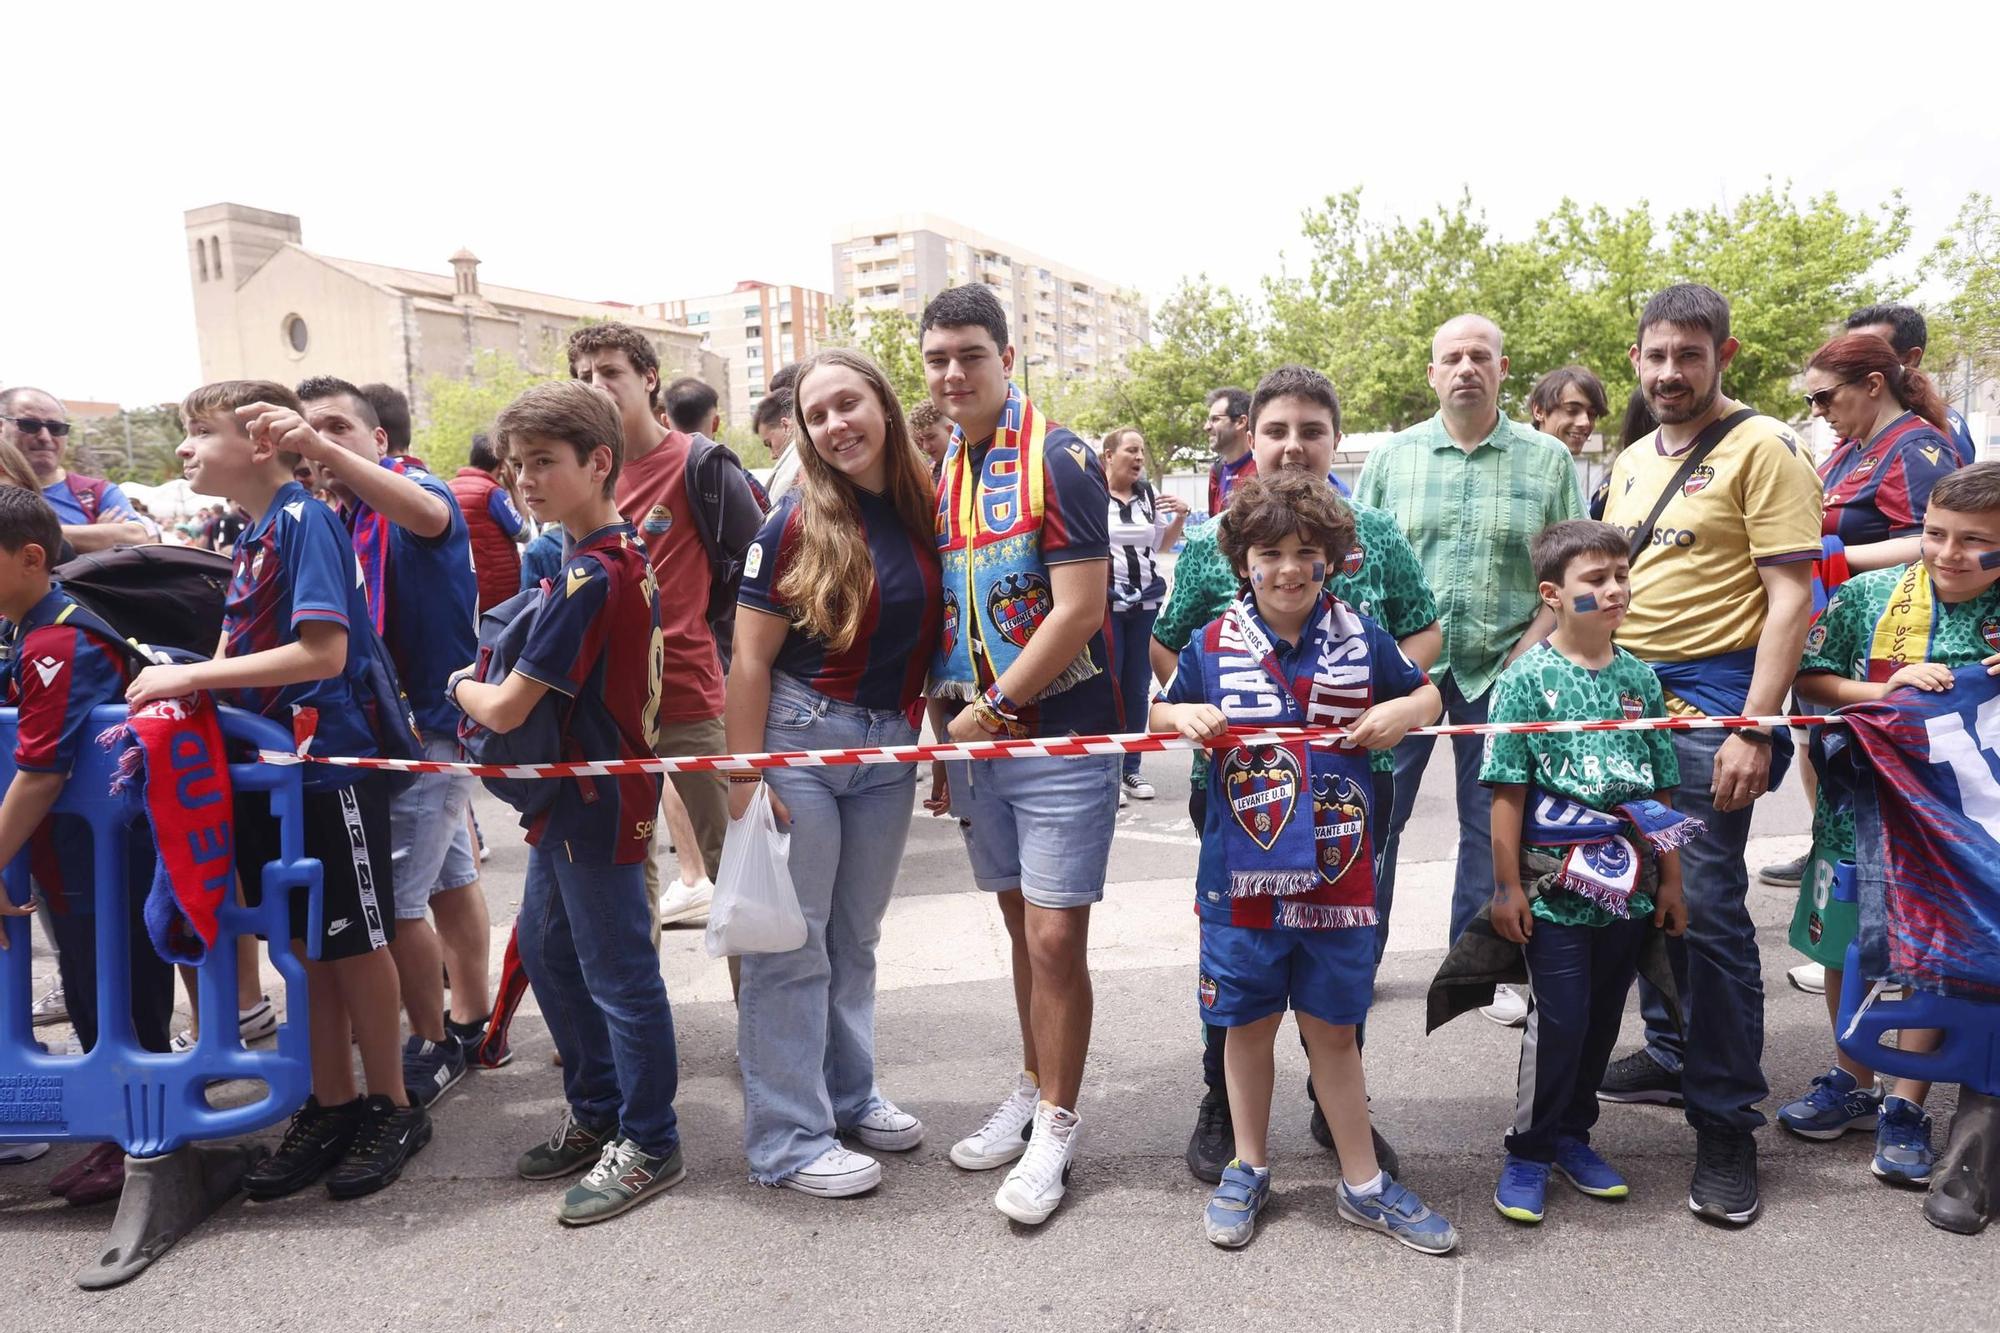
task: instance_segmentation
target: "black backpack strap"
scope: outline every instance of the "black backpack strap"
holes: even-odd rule
[[[85,631],[106,643],[115,646],[125,657],[135,672],[156,664],[156,660],[131,640],[121,635],[100,616],[82,603],[72,598],[71,603],[49,623],[54,626],[64,626]]]
[[[1684,455],[1680,465],[1656,500],[1646,520],[1634,533],[1629,551],[1628,564],[1635,564],[1650,544],[1659,520],[1674,494],[1680,490],[1695,470],[1729,433],[1756,414],[1755,409],[1746,407],[1710,423],[1702,431]]]

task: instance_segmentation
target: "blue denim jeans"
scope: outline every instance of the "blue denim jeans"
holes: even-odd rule
[[[1747,907],[1749,880],[1745,856],[1753,809],[1717,814],[1710,791],[1714,756],[1728,733],[1717,730],[1672,733],[1683,781],[1673,797],[1676,809],[1705,821],[1708,832],[1680,850],[1689,926],[1681,940],[1668,940],[1668,951],[1681,1001],[1686,1043],[1676,1036],[1662,993],[1647,983],[1640,983],[1648,1052],[1666,1069],[1681,1072],[1687,1120],[1697,1128],[1752,1130],[1766,1122],[1757,1105],[1769,1092],[1761,1068],[1764,1031],[1764,995],[1755,927]]]
[[[811,1163],[882,1100],[874,1079],[875,955],[914,809],[915,766],[886,764],[771,769],[765,777],[792,817],[789,870],[809,930],[805,945],[786,954],[746,954],[741,961],[738,1050],[745,1100],[744,1144],[754,1181],[774,1184]],[[900,712],[870,710],[828,698],[783,675],[773,675],[765,738],[768,751],[911,745],[917,734]]]
[[[1155,608],[1115,610],[1110,614],[1113,625],[1112,645],[1114,678],[1117,682],[1124,712],[1124,732],[1146,731],[1153,678],[1149,653],[1153,630],[1159,611]],[[1122,772],[1127,775],[1139,775],[1142,755],[1133,751],[1123,757]]]
[[[677,1147],[677,1051],[672,1017],[651,936],[651,916],[641,866],[571,861],[560,849],[531,847],[517,929],[520,958],[561,1059],[564,1094],[577,1121],[598,1129],[615,1124],[646,1153],[664,1156]]]
[[[1447,944],[1453,943],[1492,895],[1494,884],[1490,830],[1491,792],[1477,781],[1485,747],[1480,737],[1451,737],[1459,827],[1456,872]],[[1407,739],[1395,748],[1395,788],[1393,813],[1377,876],[1377,905],[1381,941],[1387,942],[1401,835],[1412,814],[1437,738],[1423,735]],[[1487,722],[1492,690],[1473,700],[1464,699],[1455,677],[1447,675],[1441,684],[1446,720],[1454,724]]]

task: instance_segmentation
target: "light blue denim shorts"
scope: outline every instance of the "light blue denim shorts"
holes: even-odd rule
[[[432,895],[472,884],[480,878],[467,817],[475,778],[455,774],[419,773],[391,803],[392,856],[395,910],[397,920],[422,919]],[[423,758],[450,763],[463,758],[455,738],[426,732]]]
[[[948,765],[953,814],[968,822],[963,828],[977,888],[988,892],[1021,891],[1027,903],[1057,909],[1087,906],[1101,900],[1116,817],[1121,755],[1083,757],[960,761]]]

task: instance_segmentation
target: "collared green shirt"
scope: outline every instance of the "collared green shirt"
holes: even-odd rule
[[[1439,604],[1444,649],[1430,676],[1438,683],[1451,676],[1466,699],[1481,697],[1500,675],[1506,656],[1533,618],[1540,604],[1529,554],[1530,539],[1551,523],[1585,516],[1583,501],[1571,456],[1561,442],[1501,415],[1492,433],[1469,453],[1448,436],[1441,414],[1389,438],[1371,451],[1354,492],[1357,500],[1391,512],[1410,541]]]

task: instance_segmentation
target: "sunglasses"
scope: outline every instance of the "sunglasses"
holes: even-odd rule
[[[67,421],[41,419],[30,417],[0,417],[13,423],[23,435],[33,435],[45,429],[54,438],[64,438],[70,433],[71,427]]]
[[[1806,393],[1803,396],[1809,408],[1825,412],[1839,388],[1855,383],[1855,381],[1844,381],[1818,391]]]

